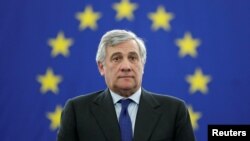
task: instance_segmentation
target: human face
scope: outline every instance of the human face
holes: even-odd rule
[[[109,45],[106,49],[106,56],[103,64],[99,61],[98,66],[100,72],[105,78],[106,83],[109,88],[113,91],[123,96],[127,97],[131,95],[139,89],[141,85],[144,66],[142,63],[141,56],[140,58],[139,48],[135,40],[129,40],[112,47],[110,46]]]

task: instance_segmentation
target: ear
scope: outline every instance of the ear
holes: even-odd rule
[[[100,62],[98,62],[97,65],[98,65],[98,69],[101,75],[104,76],[105,72],[104,74],[104,65]]]
[[[142,74],[144,74],[144,70],[145,64],[142,64]]]

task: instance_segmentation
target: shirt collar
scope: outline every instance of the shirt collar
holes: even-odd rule
[[[139,104],[141,93],[141,86],[136,92],[129,97],[128,98],[132,100],[137,104]],[[124,99],[128,99],[125,97],[123,97],[109,89],[113,100],[113,103],[116,104],[119,100]]]

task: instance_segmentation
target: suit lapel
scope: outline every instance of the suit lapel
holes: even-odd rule
[[[149,93],[144,90],[142,90],[142,94],[140,100],[138,111],[136,119],[135,130],[134,137],[134,141],[147,141],[150,137],[160,117],[160,112],[157,111],[157,107],[161,106],[160,105]]]
[[[95,118],[96,118],[97,122],[104,133],[107,140],[112,141],[120,141],[120,137],[119,126],[113,103],[113,101],[108,89],[107,89],[94,100],[92,105],[91,107],[91,111]]]

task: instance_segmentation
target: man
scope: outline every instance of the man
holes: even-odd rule
[[[81,96],[68,100],[61,117],[61,125],[58,134],[58,141],[141,141],[194,141],[195,139],[192,128],[188,111],[183,101],[179,99],[169,96],[156,94],[145,90],[141,87],[143,73],[146,60],[146,49],[143,41],[130,31],[120,30],[113,30],[106,33],[102,38],[99,45],[96,57],[96,60],[100,74],[104,77],[108,88],[105,90]]]

